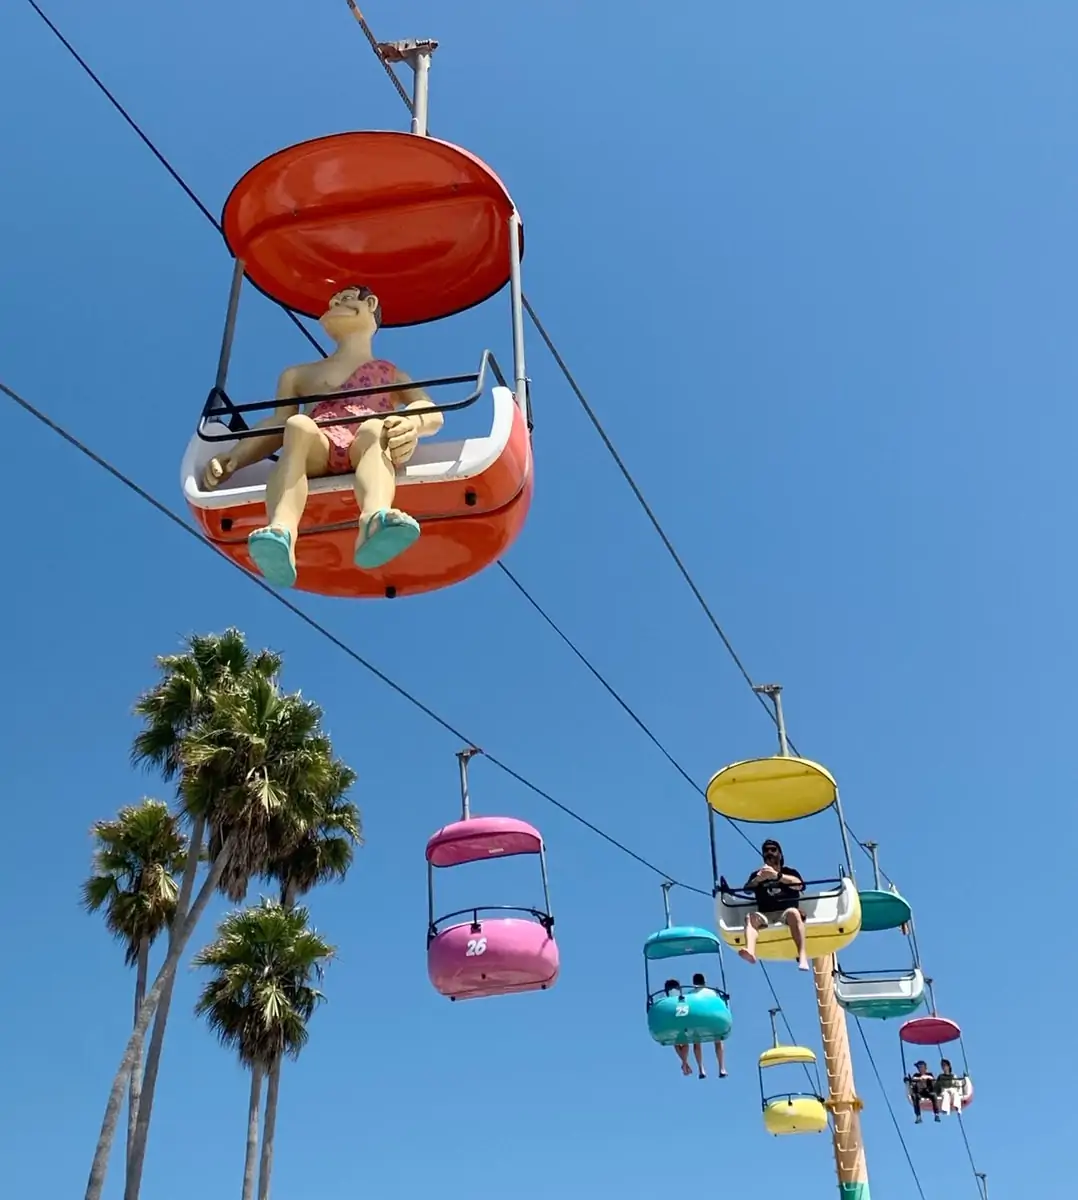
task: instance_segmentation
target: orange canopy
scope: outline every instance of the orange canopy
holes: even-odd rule
[[[380,300],[384,327],[405,326],[443,318],[478,304],[500,290],[510,279],[509,220],[515,207],[504,185],[484,163],[463,149],[432,138],[391,131],[365,131],[330,135],[287,148],[261,161],[238,181],[225,203],[222,222],[225,239],[233,254],[244,261],[246,276],[263,292],[299,313],[320,317],[331,294],[354,283],[370,287]]]

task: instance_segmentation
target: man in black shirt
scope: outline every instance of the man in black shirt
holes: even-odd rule
[[[746,947],[738,952],[741,957],[752,965],[757,961],[755,951],[759,931],[771,924],[786,923],[797,948],[799,969],[808,971],[809,965],[806,950],[804,917],[799,908],[800,896],[805,883],[797,870],[784,864],[781,847],[777,841],[768,838],[761,847],[764,865],[756,870],[745,883],[745,890],[753,891],[756,898],[757,911],[748,914],[746,922]]]
[[[930,1104],[936,1122],[940,1122],[940,1102],[936,1082],[925,1061],[920,1060],[914,1064],[914,1075],[905,1077],[915,1115],[915,1123],[922,1123],[922,1105],[926,1102]]]

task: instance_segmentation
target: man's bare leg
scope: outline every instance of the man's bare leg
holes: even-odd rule
[[[725,1054],[724,1043],[721,1041],[714,1042],[720,1078],[726,1077],[727,1073],[725,1065]]]
[[[697,1064],[698,1074],[700,1079],[706,1078],[706,1073],[703,1064],[702,1044],[698,1043],[693,1043],[693,1050],[694,1056]]]
[[[808,971],[810,967],[806,952],[805,930],[803,914],[798,910],[791,909],[786,912],[784,919],[789,928],[798,953],[798,965],[800,970]]]
[[[751,964],[755,964],[757,960],[755,953],[759,929],[766,927],[766,920],[758,913],[748,913],[745,930],[746,946],[738,952],[740,957],[745,961]]]

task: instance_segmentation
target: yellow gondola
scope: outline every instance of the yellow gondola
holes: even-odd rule
[[[802,919],[807,959],[826,959],[851,943],[861,928],[862,908],[853,873],[837,782],[830,772],[819,763],[789,754],[777,685],[759,688],[773,697],[781,747],[778,755],[735,762],[716,772],[705,789],[709,810],[717,928],[727,945],[750,956],[771,960],[798,960],[799,954],[783,911],[763,911],[755,891],[733,886],[719,876],[714,819],[716,812],[732,821],[775,824],[800,820],[833,808],[838,817],[846,861],[837,878],[805,880],[796,905]],[[751,915],[757,932],[755,949],[747,947],[746,928]]]
[[[823,1098],[814,1093],[788,1092],[768,1095],[764,1085],[763,1070],[781,1066],[800,1065],[807,1066],[816,1062],[815,1052],[809,1048],[800,1046],[780,1045],[776,1042],[774,1046],[760,1055],[758,1067],[764,1123],[768,1132],[774,1135],[821,1133],[828,1128],[828,1112]]]
[[[810,760],[794,757],[774,756],[743,761],[726,766],[713,776],[706,789],[708,803],[717,813],[735,820],[764,823],[780,823],[801,819],[823,811],[835,803],[838,785],[826,768]]]

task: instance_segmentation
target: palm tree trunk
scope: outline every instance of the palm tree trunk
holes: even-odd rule
[[[124,1200],[139,1200],[139,1196],[156,1085],[165,1033],[175,981],[175,971],[162,991],[146,1056],[144,1076],[136,1125],[129,1144]],[[183,925],[191,899],[205,828],[205,818],[198,818],[194,824],[175,914],[169,933],[170,947],[176,930]]]
[[[271,1063],[268,1080],[265,1112],[262,1137],[261,1158],[259,1173],[258,1200],[269,1200],[274,1147],[275,1129],[278,1101],[282,1057],[279,1053]]]
[[[275,1137],[275,1129],[282,1063],[282,1056],[278,1054],[271,1064],[268,1077],[266,1105],[263,1130],[261,1160],[260,1164],[258,1200],[269,1200]],[[287,880],[282,887],[281,900],[283,907],[290,908],[294,907],[298,889],[292,880]]]
[[[249,1104],[245,1161],[242,1192],[242,1200],[254,1200],[255,1188],[255,1171],[258,1152],[259,1114],[260,1100],[263,1077],[263,1068],[261,1064],[254,1064],[251,1070],[251,1088]]]
[[[259,1179],[258,1200],[269,1200],[275,1137],[275,1127],[278,1103],[282,1058],[279,1054],[271,1063],[268,1078]],[[281,899],[282,906],[288,908],[294,907],[298,888],[291,879],[282,886]]]
[[[138,1057],[132,1070],[130,1080],[127,1149],[127,1158],[130,1159],[140,1102],[142,1075],[142,1057],[140,1044]],[[145,998],[148,978],[149,940],[144,937],[140,942],[138,950],[134,1004],[133,1025],[137,1023],[139,1013]]]
[[[173,978],[180,959],[200,918],[217,888],[232,848],[227,841],[214,861],[191,909],[175,936],[171,938],[166,958],[159,971],[141,1008],[133,1031],[112,1084],[89,1176],[85,1200],[101,1200],[107,1173],[108,1161],[115,1137],[125,1086],[138,1056],[139,1047],[164,991]],[[146,1102],[140,1102],[140,1117],[146,1113]]]

